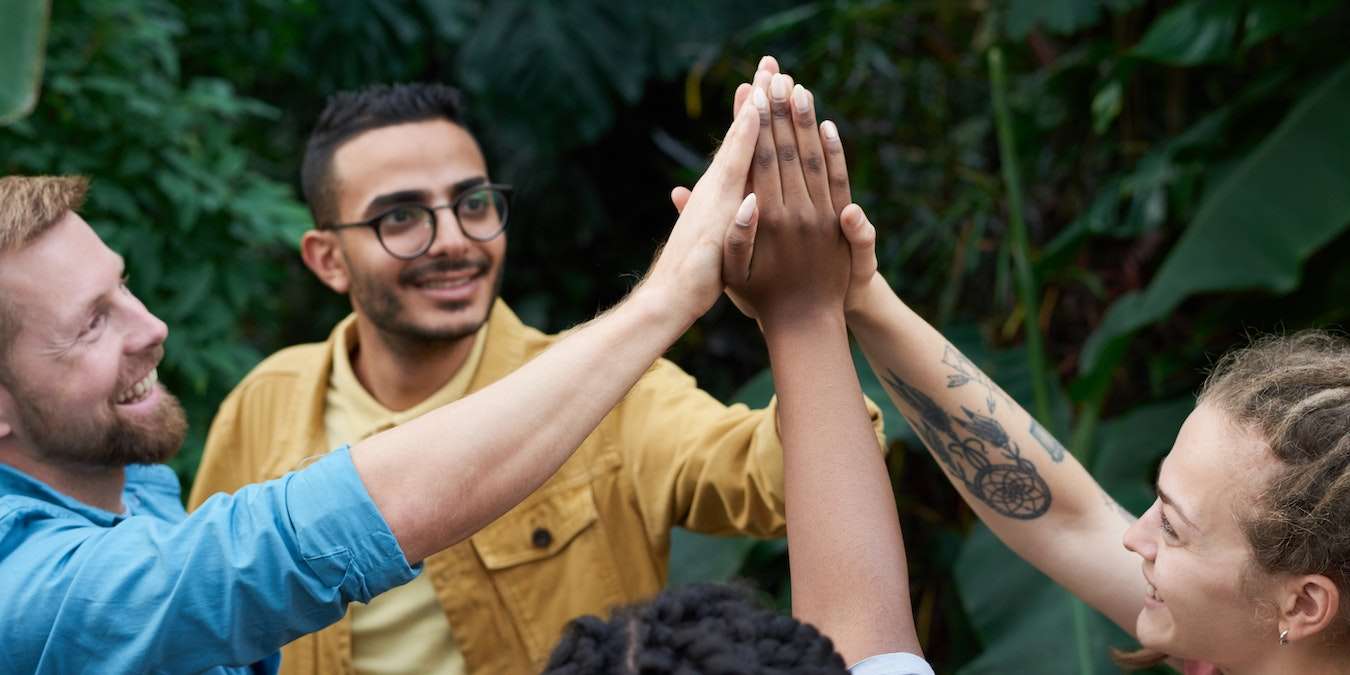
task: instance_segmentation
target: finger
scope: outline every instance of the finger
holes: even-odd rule
[[[758,70],[762,70],[767,72],[771,75],[781,72],[779,65],[775,57],[769,55],[765,55],[761,59],[757,67]]]
[[[772,76],[770,83],[770,113],[773,136],[779,171],[783,202],[788,209],[792,210],[809,206],[805,183],[800,164],[800,160],[793,123],[789,97],[793,87],[792,79],[788,76],[780,73]]]
[[[728,130],[723,142],[706,172],[695,187],[695,192],[704,184],[711,183],[709,191],[720,197],[733,193],[737,196],[742,196],[757,138],[758,123],[756,114],[752,107],[746,107],[736,117]],[[727,193],[720,196],[716,193]]]
[[[848,204],[840,213],[841,230],[856,258],[860,254],[870,256],[875,255],[874,250],[877,231],[858,204]]]
[[[808,195],[813,205],[837,215],[839,207],[832,206],[830,188],[823,151],[821,135],[817,127],[813,95],[799,84],[794,87],[791,98],[796,138],[800,155],[800,161]]]
[[[781,211],[783,207],[781,183],[772,128],[770,106],[766,91],[770,76],[766,71],[760,71],[756,78],[756,84],[752,92],[752,106],[757,111],[758,126],[753,168],[751,174],[751,190],[758,195],[758,202],[772,214]]]
[[[691,190],[682,186],[677,186],[672,191],[670,197],[677,213],[682,213],[692,194]]]
[[[756,195],[752,192],[743,199],[734,218],[734,227],[728,228],[724,243],[723,268],[722,276],[724,284],[741,283],[748,279],[752,259],[758,219],[758,213]]]
[[[737,88],[733,100],[733,118],[739,113],[743,105],[749,100],[753,85],[746,83],[741,83]]]
[[[851,193],[846,162],[841,140],[836,125],[831,121],[827,120],[820,125],[820,135],[826,161],[826,170],[832,203],[842,216],[843,205],[847,205],[852,202]]]

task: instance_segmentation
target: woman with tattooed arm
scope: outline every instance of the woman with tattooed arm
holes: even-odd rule
[[[850,290],[846,301],[848,324],[893,399],[967,503],[1002,541],[1033,565],[1137,637],[1145,649],[1116,657],[1125,666],[1144,666],[1170,658],[1187,673],[1350,673],[1350,606],[1340,607],[1350,592],[1350,341],[1318,331],[1263,339],[1225,356],[1210,374],[1159,473],[1156,503],[1137,520],[1111,500],[1083,467],[1023,409],[897,296],[877,270],[873,245],[877,232],[861,211],[851,206],[840,223],[852,251]]]

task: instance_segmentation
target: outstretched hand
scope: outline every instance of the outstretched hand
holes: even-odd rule
[[[734,118],[721,147],[707,170],[687,197],[670,236],[639,290],[643,292],[662,292],[671,309],[682,310],[690,322],[707,311],[724,288],[723,278],[743,276],[750,267],[756,228],[755,195],[743,195],[758,131],[757,116],[749,109]]]
[[[813,94],[779,72],[777,61],[768,55],[761,60],[753,84],[742,84],[736,91],[732,110],[738,115],[748,107],[759,113],[760,127],[748,189],[755,189],[761,221],[749,276],[741,280],[727,276],[728,293],[739,308],[750,316],[763,315],[765,311],[797,314],[816,307],[837,305],[827,298],[838,296],[840,279],[844,279],[846,310],[861,302],[862,290],[878,272],[874,249],[875,232],[858,205],[851,205],[851,194],[843,149],[836,125],[827,121],[817,127]],[[679,186],[670,194],[677,211],[685,208],[691,192]],[[848,259],[839,258],[840,251],[847,251]]]

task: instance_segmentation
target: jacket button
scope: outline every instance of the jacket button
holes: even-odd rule
[[[552,543],[553,537],[548,529],[541,527],[535,529],[532,534],[531,539],[532,543],[536,548],[545,549]]]

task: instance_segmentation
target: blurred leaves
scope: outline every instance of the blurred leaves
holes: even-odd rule
[[[0,125],[8,123],[30,112],[36,103],[41,80],[50,5],[50,0],[15,0],[0,4]]]
[[[1279,126],[1208,193],[1194,221],[1174,247],[1146,289],[1118,298],[1084,348],[1082,366],[1086,372],[1102,366],[1101,355],[1111,341],[1124,340],[1134,331],[1165,316],[1189,295],[1206,292],[1259,288],[1282,294],[1297,287],[1302,262],[1350,225],[1350,195],[1343,187],[1350,184],[1350,136],[1345,129],[1345,121],[1350,118],[1350,62],[1311,89],[1298,103]]]
[[[83,213],[113,249],[126,253],[131,288],[172,326],[161,376],[184,401],[193,427],[187,450],[174,464],[186,479],[194,472],[201,441],[216,404],[262,355],[251,340],[273,342],[255,321],[279,310],[277,288],[283,281],[275,262],[291,254],[308,217],[289,189],[256,171],[235,132],[244,118],[273,118],[274,109],[238,94],[229,83],[209,77],[182,77],[175,42],[184,32],[181,12],[172,3],[149,0],[134,3],[90,0],[58,6],[53,18],[44,94],[34,115],[0,132],[0,163],[5,173],[88,175],[93,179],[89,202]]]

